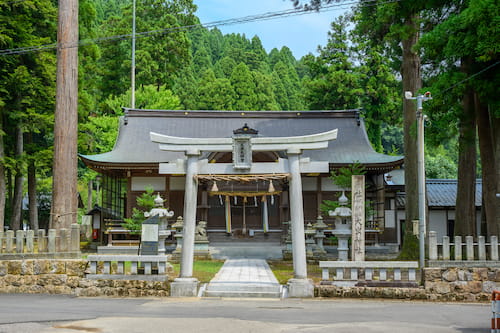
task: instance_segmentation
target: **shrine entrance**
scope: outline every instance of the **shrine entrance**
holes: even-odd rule
[[[180,275],[171,285],[171,293],[175,296],[195,296],[199,281],[192,276],[193,272],[194,247],[198,193],[198,186],[201,180],[212,181],[211,191],[224,197],[225,202],[230,201],[230,196],[237,196],[235,191],[219,191],[217,181],[230,183],[236,181],[242,184],[261,181],[269,181],[268,191],[262,191],[260,197],[272,192],[274,177],[288,181],[290,201],[290,214],[294,276],[288,283],[290,297],[313,297],[314,288],[311,280],[307,279],[307,271],[301,174],[314,173],[325,173],[329,171],[329,163],[300,158],[304,149],[323,149],[328,147],[328,142],[337,138],[337,130],[303,136],[285,137],[258,137],[258,132],[245,124],[242,128],[233,131],[234,137],[202,138],[176,137],[150,132],[151,141],[159,143],[160,150],[184,152],[187,159],[180,159],[167,163],[159,163],[159,174],[185,174],[184,219],[182,253]],[[284,152],[286,158],[279,158],[273,163],[253,163],[253,152]],[[201,158],[203,152],[227,153],[232,152],[232,163],[212,163],[207,159]],[[231,222],[232,214],[229,210],[231,205],[225,205],[226,221]],[[246,211],[242,216],[242,228],[246,229]],[[248,191],[243,191],[239,193],[248,202]],[[227,228],[232,228],[232,223],[227,223]],[[268,220],[269,214],[262,214]],[[257,197],[260,193],[251,193]]]
[[[208,189],[207,226],[209,233],[223,232],[238,239],[252,237],[258,234],[280,233],[282,229],[282,223],[287,217],[280,204],[284,201],[282,197],[288,193],[283,193],[283,188],[287,188],[286,178],[289,174],[275,174],[267,175],[197,175],[198,181]]]

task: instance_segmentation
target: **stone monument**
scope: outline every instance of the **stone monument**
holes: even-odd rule
[[[159,220],[158,239],[158,254],[165,254],[166,250],[165,249],[165,241],[167,237],[171,235],[171,231],[167,229],[168,227],[168,219],[174,216],[174,212],[164,208],[164,204],[165,200],[162,199],[159,192],[154,200],[155,204],[154,208],[151,211],[143,213],[145,217],[149,217],[158,216]]]
[[[140,256],[147,255],[158,255],[158,249],[159,221],[159,217],[156,215],[154,215],[145,220],[142,224],[141,240],[140,247]]]
[[[353,261],[365,261],[365,179],[364,175],[353,175],[352,179],[352,248],[351,257]]]

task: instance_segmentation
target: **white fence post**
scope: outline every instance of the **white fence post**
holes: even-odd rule
[[[12,253],[14,249],[14,231],[12,230],[8,230],[6,233],[6,253]]]
[[[450,240],[448,236],[443,236],[443,241],[442,250],[443,260],[450,260]]]
[[[454,260],[461,261],[462,259],[462,243],[461,236],[455,236],[454,239],[454,258],[455,256]]]
[[[47,250],[47,242],[45,237],[46,231],[45,233],[45,229],[40,229],[39,228],[37,238],[38,236],[38,252],[41,253],[46,252]]]
[[[498,249],[498,240],[497,236],[491,236],[490,239],[490,260],[494,260],[498,261],[499,260]]]
[[[62,229],[59,229],[59,250],[62,252],[67,252],[68,250],[68,229],[64,228],[60,228]]]
[[[34,230],[28,230],[26,233],[26,249],[27,253],[34,253]]]
[[[75,223],[76,224],[71,224],[71,230],[70,234],[71,238],[70,245],[70,251],[74,252],[78,252],[80,249],[80,225]]]
[[[483,236],[478,236],[478,256],[479,260],[486,260],[486,252],[485,237]]]
[[[473,240],[473,236],[466,236],[466,257],[468,261],[473,261],[474,259],[474,251]]]
[[[16,253],[24,253],[24,230],[17,230],[16,233]]]
[[[51,253],[55,253],[56,251],[56,230],[54,229],[49,229],[48,236],[48,252]]]
[[[429,260],[438,260],[437,235],[435,231],[430,231],[429,234]]]

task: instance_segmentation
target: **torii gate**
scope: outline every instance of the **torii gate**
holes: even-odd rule
[[[168,163],[160,163],[159,174],[186,174],[184,206],[184,226],[180,276],[171,285],[171,296],[197,296],[198,280],[192,277],[194,253],[194,243],[196,222],[198,175],[231,174],[268,174],[285,173],[289,174],[290,204],[290,211],[292,230],[292,249],[294,273],[294,278],[288,281],[289,297],[312,297],[314,290],[311,280],[307,279],[307,271],[301,173],[325,173],[330,172],[328,162],[312,162],[308,159],[300,159],[302,150],[323,149],[328,147],[328,142],[337,138],[337,129],[312,135],[285,137],[256,137],[257,132],[245,125],[241,129],[234,131],[235,136],[226,138],[193,138],[169,136],[151,132],[150,136],[152,141],[158,143],[161,150],[184,152],[187,157],[187,161],[182,159]],[[252,151],[285,151],[289,162],[280,158],[276,163],[252,163]],[[206,159],[198,160],[202,152],[233,152],[233,163],[209,163]]]

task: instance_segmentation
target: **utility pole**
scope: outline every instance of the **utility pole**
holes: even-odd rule
[[[418,142],[417,146],[418,152],[418,186],[419,208],[419,226],[418,230],[419,246],[419,265],[422,270],[425,266],[425,234],[427,222],[426,219],[426,194],[425,185],[426,181],[425,174],[424,140],[424,122],[426,117],[423,113],[423,102],[432,99],[430,92],[427,92],[423,95],[412,97],[412,92],[409,91],[405,92],[405,99],[410,99],[417,100],[417,120]]]
[[[134,109],[135,107],[135,72],[136,68],[135,61],[135,54],[136,32],[136,0],[133,0],[133,10],[132,31],[132,53],[131,58],[132,56],[131,63],[131,108]]]
[[[58,5],[57,63],[56,98],[54,133],[54,153],[52,199],[50,227],[55,229],[70,228],[72,223],[76,223],[77,211],[77,135],[78,113],[77,109],[78,103],[78,0],[59,0]]]

